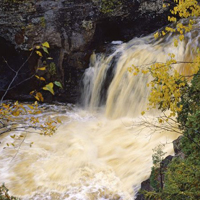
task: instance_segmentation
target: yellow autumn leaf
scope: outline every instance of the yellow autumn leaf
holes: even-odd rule
[[[3,107],[7,109],[11,108],[10,107],[10,104],[2,104]]]
[[[36,78],[42,81],[45,81],[45,78],[37,76],[36,74],[35,76]]]
[[[42,46],[48,48],[50,48],[50,46],[48,42],[44,42],[43,44],[42,42]]]
[[[128,67],[128,71],[131,72],[133,71],[132,67]]]
[[[184,35],[180,35],[179,38],[181,42],[184,38]]]
[[[154,35],[154,37],[156,40],[159,36],[159,33],[157,31]]]
[[[176,39],[174,39],[174,46],[177,47],[178,45],[178,40]]]
[[[162,31],[162,35],[165,36],[166,35],[165,31]]]
[[[32,105],[28,105],[28,106],[30,109],[34,109],[34,108]]]
[[[36,55],[37,54],[41,57],[42,57],[42,53],[40,51],[36,51]]]
[[[50,92],[54,95],[53,85],[54,87],[54,85],[51,81],[50,83],[44,86],[43,89],[44,90],[46,90]]]
[[[12,114],[14,116],[19,116],[20,114],[21,113],[17,110],[18,111],[13,111]]]
[[[32,95],[35,91],[32,91],[28,94]]]
[[[36,100],[40,101],[38,96],[36,95],[34,96]]]
[[[42,101],[43,103],[44,99],[41,93],[39,92],[38,91],[34,97],[39,101]]]
[[[40,67],[42,68],[39,68],[37,69],[43,71],[46,70],[46,67]]]
[[[142,70],[143,75],[144,74],[146,74],[150,71],[146,70]]]
[[[41,82],[42,81],[45,81],[45,78],[44,77],[40,77]]]
[[[39,49],[40,49],[40,46],[37,46],[34,48]]]

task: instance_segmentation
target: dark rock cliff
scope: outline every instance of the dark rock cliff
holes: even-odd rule
[[[0,88],[2,94],[14,76],[16,71],[26,60],[30,54],[29,49],[46,41],[50,43],[50,55],[53,59],[46,64],[56,66],[55,73],[50,75],[46,72],[45,76],[48,81],[59,80],[63,83],[64,89],[57,89],[55,96],[52,97],[47,94],[47,100],[51,99],[68,102],[76,102],[79,94],[79,84],[82,74],[89,63],[89,58],[91,54],[95,49],[99,49],[104,44],[116,40],[128,41],[134,37],[145,35],[158,29],[167,23],[166,19],[167,11],[164,11],[162,7],[163,0],[111,0],[114,2],[121,2],[112,7],[112,9],[107,11],[102,9],[104,5],[102,0],[1,0],[0,5],[0,76]],[[29,99],[29,92],[34,89],[38,89],[43,84],[38,82],[34,77],[19,85],[19,83],[27,78],[31,77],[38,62],[38,56],[33,54],[21,70],[12,85],[12,90],[8,93],[7,98],[15,98],[24,100]]]

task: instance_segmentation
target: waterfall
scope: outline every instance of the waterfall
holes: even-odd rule
[[[149,74],[143,75],[142,74],[135,76],[132,73],[128,72],[128,68],[134,65],[140,68],[148,68],[152,64],[158,62],[166,62],[169,57],[168,54],[172,53],[176,55],[175,59],[178,61],[191,61],[193,53],[192,49],[198,46],[200,37],[198,33],[198,22],[196,28],[185,36],[185,41],[179,43],[178,47],[174,46],[172,34],[169,34],[157,41],[152,34],[143,38],[135,38],[129,42],[120,45],[116,45],[112,53],[108,57],[102,54],[92,55],[90,66],[86,71],[83,78],[84,89],[82,97],[83,105],[91,110],[95,110],[101,106],[105,107],[105,113],[107,117],[116,118],[125,116],[134,117],[139,115],[142,111],[146,109],[147,102],[150,89],[145,85],[151,81],[151,77]],[[188,74],[189,69],[187,64],[178,64],[174,67],[181,73]]]
[[[152,149],[158,145],[163,144],[163,151],[173,155],[172,141],[177,138],[177,134],[173,132],[168,132],[162,129],[157,130],[151,127],[144,126],[144,119],[152,124],[158,121],[159,112],[151,110],[143,118],[140,114],[146,107],[149,90],[146,85],[152,78],[148,75],[139,75],[135,76],[127,70],[133,65],[144,68],[155,62],[165,62],[168,58],[167,53],[175,53],[177,61],[189,61],[193,56],[192,48],[198,46],[200,37],[199,32],[199,21],[194,30],[186,35],[184,41],[179,44],[178,48],[174,47],[173,42],[173,38],[178,36],[169,34],[159,40],[155,40],[152,34],[143,38],[135,38],[127,43],[113,45],[110,55],[101,53],[96,54],[92,54],[89,68],[86,70],[82,80],[83,84],[83,91],[81,99],[84,108],[72,105],[47,105],[43,114],[40,114],[40,118],[44,119],[49,117],[53,119],[59,117],[62,122],[55,134],[51,137],[45,136],[41,136],[31,129],[28,132],[24,131],[0,135],[0,184],[5,183],[12,195],[18,196],[24,200],[32,199],[37,200],[133,200],[137,192],[140,187],[140,183],[148,178],[150,174],[152,163]],[[186,74],[190,71],[187,64],[179,64],[175,66],[180,72]],[[23,143],[10,137],[14,133],[17,139],[20,134],[27,135]],[[7,147],[6,143],[14,143],[15,148]],[[34,143],[30,149],[30,142]]]

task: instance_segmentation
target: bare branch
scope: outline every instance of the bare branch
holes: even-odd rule
[[[2,56],[3,59],[9,69],[15,73],[17,72],[8,64],[8,63],[6,59]]]
[[[28,61],[32,55],[33,53],[33,51],[32,51],[26,60],[19,68],[16,72],[15,70],[15,75],[10,83],[7,88],[0,101],[1,106],[2,104],[2,103],[4,99],[4,98],[10,89],[13,83],[17,77],[20,71]]]

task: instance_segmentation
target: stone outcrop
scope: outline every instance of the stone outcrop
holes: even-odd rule
[[[116,0],[120,3],[115,5],[108,11],[102,10],[103,4],[101,0],[1,0],[0,5],[0,40],[1,44],[0,49],[1,56],[0,58],[1,72],[0,77],[1,79],[0,86],[3,91],[12,79],[15,74],[9,67],[16,71],[27,58],[30,53],[28,50],[34,46],[42,43],[48,41],[51,47],[50,51],[50,55],[54,60],[48,61],[48,65],[54,63],[56,67],[56,73],[52,75],[46,73],[45,76],[48,80],[60,80],[65,88],[57,90],[54,98],[61,101],[72,102],[77,101],[78,95],[78,85],[84,70],[88,65],[91,53],[107,42],[114,40],[121,40],[126,41],[131,39],[136,36],[144,35],[156,30],[166,24],[165,12],[162,7],[163,0]],[[14,88],[8,97],[13,98],[20,98],[19,94],[21,94],[21,99],[27,99],[29,96],[23,96],[31,90],[39,88],[41,84],[37,83],[37,80],[32,79],[20,87]],[[28,61],[25,66],[20,72],[18,79],[14,81],[13,86],[22,80],[26,79],[27,73],[30,77],[33,74],[36,64],[38,64],[38,55],[33,55]],[[6,59],[8,64],[4,63]]]

